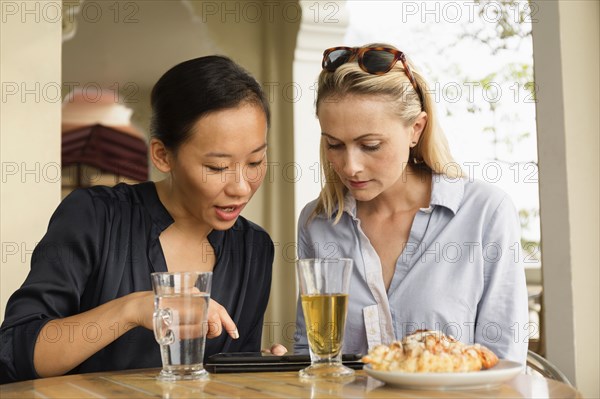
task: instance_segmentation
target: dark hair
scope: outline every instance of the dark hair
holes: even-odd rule
[[[244,69],[228,58],[223,56],[206,56],[183,62],[173,67],[164,74],[155,85],[151,94],[152,117],[150,129],[152,137],[161,140],[166,147],[174,151],[189,138],[195,123],[202,117],[211,112],[233,108],[244,103],[256,104],[262,108],[265,113],[268,125],[270,121],[270,113],[268,101],[258,82]]]

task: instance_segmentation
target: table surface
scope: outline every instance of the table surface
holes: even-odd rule
[[[1,399],[12,398],[141,398],[148,397],[181,398],[227,397],[236,398],[285,398],[294,397],[317,398],[338,398],[342,397],[365,398],[418,398],[422,397],[447,398],[532,398],[536,397],[553,398],[581,398],[580,394],[573,388],[565,384],[538,376],[520,375],[497,388],[454,391],[426,391],[408,390],[388,385],[370,377],[363,371],[358,371],[352,381],[341,382],[333,380],[324,380],[307,382],[299,379],[297,372],[275,372],[253,373],[213,374],[206,380],[196,381],[161,382],[156,380],[159,369],[144,369],[74,375],[50,378],[0,385],[0,395]]]

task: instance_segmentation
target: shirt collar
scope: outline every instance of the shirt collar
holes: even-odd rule
[[[346,192],[344,196],[344,209],[343,211],[347,213],[353,217],[354,218],[356,218],[357,207],[356,200],[350,193],[351,192],[347,191]],[[339,204],[335,206],[339,208]],[[335,214],[337,212],[337,208],[336,210]]]
[[[138,184],[135,187],[139,194],[140,200],[147,209],[154,224],[158,230],[154,230],[153,234],[155,238],[159,236],[161,232],[174,223],[174,220],[168,211],[161,202],[156,189],[155,183],[151,181]],[[217,259],[219,259],[225,234],[223,231],[212,230],[207,237],[209,241],[216,253]],[[232,228],[238,229],[239,219]]]
[[[171,225],[174,221],[174,220],[160,200],[154,182],[150,181],[138,184],[135,187],[139,194],[140,200],[144,205],[148,211],[154,223],[161,232]]]
[[[432,176],[432,191],[431,195],[430,206],[442,206],[447,208],[456,214],[461,205],[464,195],[465,182],[464,178],[452,178],[445,175],[433,173]],[[356,218],[356,199],[347,191],[344,197],[344,211],[354,218]],[[333,215],[337,214],[337,205]]]
[[[464,197],[465,183],[465,178],[453,178],[440,174],[432,174],[432,191],[430,204],[435,205],[444,206],[456,214],[462,203]]]

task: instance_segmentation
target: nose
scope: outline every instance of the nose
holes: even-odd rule
[[[363,167],[362,162],[361,155],[350,149],[345,152],[343,158],[343,162],[342,171],[346,177],[355,177],[358,173],[362,171]]]
[[[247,197],[251,193],[252,189],[249,181],[245,175],[243,168],[237,166],[235,173],[231,173],[228,175],[227,182],[225,188],[225,192],[228,196],[235,197]]]

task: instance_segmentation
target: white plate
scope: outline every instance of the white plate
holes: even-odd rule
[[[510,380],[523,371],[523,366],[519,363],[506,360],[500,360],[498,364],[492,368],[480,371],[472,372],[448,373],[410,373],[395,371],[381,371],[373,370],[369,364],[364,367],[365,372],[372,377],[392,385],[401,386],[405,388],[422,390],[471,389],[491,388]]]

